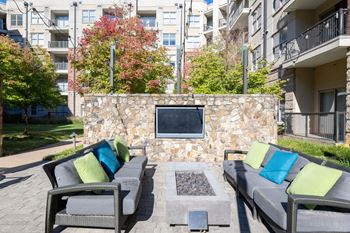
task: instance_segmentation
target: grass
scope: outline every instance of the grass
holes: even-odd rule
[[[75,152],[75,151],[72,147],[71,149],[67,149],[59,153],[53,155],[49,155],[43,158],[44,161],[52,161],[62,159],[69,156],[74,154]],[[83,149],[83,145],[79,145],[76,150],[80,150]]]
[[[317,157],[326,160],[334,162],[344,166],[350,167],[350,148],[342,146],[331,145],[312,142],[307,141],[303,140],[287,138],[280,138],[277,144],[283,147],[292,149],[299,152]]]
[[[72,124],[33,124],[29,125],[29,131],[28,135],[23,135],[24,125],[22,124],[4,124],[4,139],[3,143],[4,155],[10,155],[28,151],[44,146],[56,143],[65,139],[69,139],[71,134],[74,132],[79,135],[83,135],[83,127],[82,123],[76,122]]]

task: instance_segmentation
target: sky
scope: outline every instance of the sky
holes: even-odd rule
[[[207,0],[205,1],[209,4],[213,3],[213,0]],[[1,1],[2,0],[0,0],[0,1]]]

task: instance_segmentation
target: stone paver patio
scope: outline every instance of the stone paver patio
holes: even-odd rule
[[[46,197],[47,192],[50,188],[50,183],[40,165],[35,167],[20,171],[1,171],[6,177],[0,181],[0,233],[29,233],[44,232]],[[137,233],[146,233],[150,232],[161,233],[177,233],[188,232],[187,227],[183,226],[170,227],[166,222],[165,209],[165,163],[149,163],[146,170],[145,181],[143,185],[143,192],[137,213],[130,221],[130,227],[124,232]],[[225,188],[232,202],[232,218],[230,227],[210,227],[209,232],[218,233],[248,232],[257,233],[267,233],[268,231],[262,223],[252,219],[251,212],[244,204],[242,198],[237,198],[232,188],[229,184],[225,183]],[[55,232],[73,233],[102,232],[115,232],[112,230],[104,229],[70,228],[56,228]],[[218,165],[211,165],[214,171],[219,178],[220,182],[224,182],[222,176],[222,168]]]

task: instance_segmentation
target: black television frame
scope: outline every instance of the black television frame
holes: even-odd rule
[[[205,106],[201,105],[156,105],[155,110],[155,137],[159,139],[203,139],[205,136]],[[198,134],[192,134],[172,133],[159,133],[158,130],[158,109],[201,109],[203,112],[203,116],[202,121],[203,119],[202,128],[202,133]]]

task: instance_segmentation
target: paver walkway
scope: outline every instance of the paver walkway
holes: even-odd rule
[[[30,151],[31,152],[26,152],[14,155],[3,157],[0,158],[0,169],[3,168],[11,168],[28,165],[29,164],[41,161],[45,156],[54,154],[58,153],[62,151],[73,147],[72,139],[70,139],[43,147]],[[82,144],[82,138],[78,138],[77,141],[77,146]]]
[[[40,233],[44,232],[46,193],[50,188],[49,182],[41,167],[37,166],[29,169],[13,173],[5,173],[6,178],[0,181],[0,233]],[[143,185],[143,192],[136,216],[132,219],[129,228],[126,232],[135,233],[183,233],[188,232],[187,227],[171,227],[166,223],[165,208],[165,163],[155,164],[150,163],[147,167]],[[232,221],[230,227],[210,227],[209,233],[268,233],[266,227],[261,223],[252,219],[250,210],[246,207],[241,199],[236,197],[232,187],[226,183],[224,185],[232,202]],[[73,233],[91,233],[114,232],[113,230],[103,229],[69,228],[59,228],[54,232]],[[220,182],[224,182],[222,176],[222,168],[218,165],[212,165],[216,175],[219,177]]]

